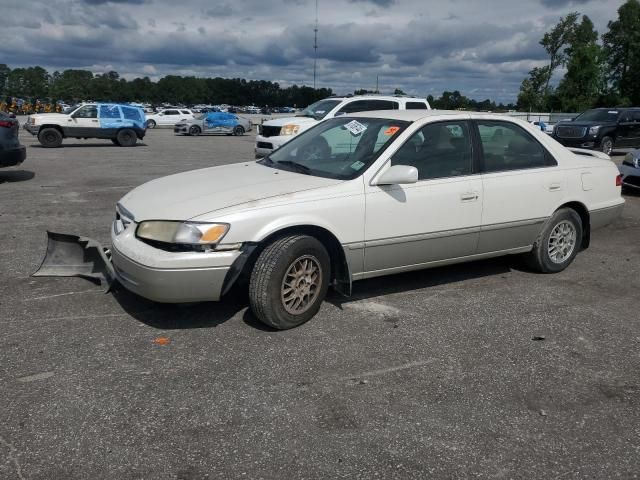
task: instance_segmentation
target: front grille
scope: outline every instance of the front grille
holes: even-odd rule
[[[258,148],[273,149],[273,145],[272,143],[262,142],[257,142],[257,146]]]
[[[556,129],[556,135],[560,138],[581,138],[585,136],[587,129],[586,127],[570,126],[557,126]]]
[[[271,126],[261,125],[260,132],[262,136],[267,137],[278,136],[280,135],[281,127]]]

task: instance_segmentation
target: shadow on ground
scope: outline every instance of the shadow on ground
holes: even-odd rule
[[[124,287],[117,285],[113,292],[114,297],[126,312],[138,321],[155,328],[168,330],[177,329],[209,328],[216,327],[229,320],[244,309],[243,321],[248,325],[259,330],[271,332],[276,331],[258,320],[249,309],[248,287],[239,283],[219,302],[207,302],[187,304],[163,304],[147,300],[128,291]],[[507,273],[513,270],[525,269],[516,258],[505,257],[500,258],[407,273],[356,282],[352,296],[345,297],[331,290],[325,300],[341,309],[348,303],[386,295],[405,292]]]
[[[35,177],[35,173],[31,171],[23,170],[11,170],[7,171],[0,171],[0,184],[5,183],[13,183],[31,180]]]

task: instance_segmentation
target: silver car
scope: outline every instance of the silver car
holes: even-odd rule
[[[208,113],[197,115],[195,118],[183,120],[174,125],[174,133],[179,134],[195,136],[203,134],[211,134],[242,135],[252,129],[252,124],[250,120],[232,113],[222,112],[208,112]]]
[[[631,152],[627,153],[623,162],[619,169],[622,176],[622,183],[624,187],[640,190],[640,148]]]

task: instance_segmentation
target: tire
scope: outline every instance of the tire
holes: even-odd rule
[[[197,136],[201,134],[201,130],[199,126],[194,125],[189,128],[189,135],[196,136]]]
[[[570,265],[580,249],[582,241],[583,229],[582,220],[576,211],[570,208],[563,208],[554,213],[545,226],[534,243],[532,251],[524,256],[528,266],[541,273],[556,273],[562,271]]]
[[[58,130],[54,128],[43,128],[38,134],[38,138],[39,142],[43,147],[48,148],[56,148],[61,146],[63,139],[62,133]]]
[[[612,138],[613,137],[606,136],[602,139],[600,148],[602,152],[610,156],[613,150],[614,142]]]
[[[304,235],[297,235],[279,238],[264,249],[258,258],[251,274],[249,286],[249,295],[251,310],[260,321],[278,330],[290,329],[308,321],[317,313],[328,289],[330,276],[330,259],[326,249],[316,238]],[[305,271],[315,271],[315,279],[301,274]],[[286,284],[287,279],[292,286]]]
[[[240,136],[244,134],[245,133],[245,129],[241,126],[236,126],[233,130],[233,135],[238,136]]]
[[[137,137],[135,131],[128,129],[123,129],[118,132],[116,138],[117,144],[123,147],[130,147],[135,145],[137,141]]]
[[[152,129],[156,128],[156,121],[152,120],[147,120],[146,125],[146,126],[148,129]]]

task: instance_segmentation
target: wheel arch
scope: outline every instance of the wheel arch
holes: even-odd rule
[[[578,201],[569,201],[560,206],[556,211],[565,208],[569,208],[574,210],[580,216],[582,223],[583,230],[581,246],[582,249],[585,249],[589,247],[591,230],[590,225],[590,214],[588,209],[582,202]]]
[[[66,138],[65,132],[61,126],[56,124],[44,124],[39,127],[37,136],[38,135],[39,135],[41,131],[47,128],[51,128],[56,130],[59,131],[63,138]]]
[[[350,269],[346,254],[342,245],[335,234],[325,227],[311,224],[298,224],[296,225],[282,226],[267,234],[260,240],[254,242],[250,242],[251,249],[239,274],[245,276],[249,276],[257,259],[264,249],[276,240],[285,236],[298,235],[308,235],[315,238],[321,242],[329,254],[331,261],[331,283],[337,291],[346,296],[351,295],[352,279]]]

